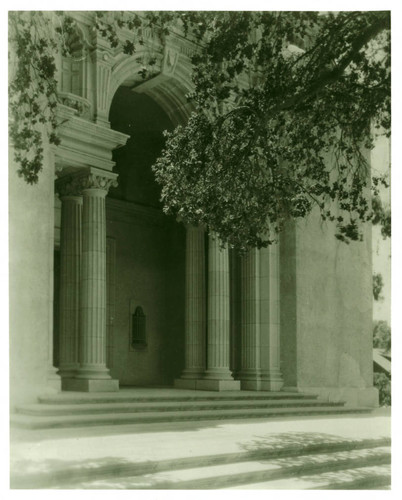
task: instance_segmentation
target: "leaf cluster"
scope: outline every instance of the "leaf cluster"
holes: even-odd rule
[[[145,79],[155,75],[157,56],[150,48],[145,59],[145,30],[149,31],[163,46],[172,31],[190,40],[197,48],[192,59],[193,90],[188,96],[196,109],[187,124],[166,135],[166,147],[153,167],[157,181],[161,184],[165,212],[180,216],[184,222],[204,225],[218,234],[223,242],[242,251],[248,248],[266,246],[274,241],[287,220],[307,217],[315,208],[323,220],[336,224],[338,240],[348,242],[362,239],[361,223],[372,219],[369,156],[377,133],[390,134],[390,21],[388,12],[346,12],[330,13],[302,12],[95,12],[94,30],[116,50],[133,56],[138,51],[139,75]],[[51,22],[53,16],[40,12],[10,13],[10,37],[16,53],[16,72],[10,86],[10,130],[20,174],[30,183],[36,182],[43,163],[43,140],[40,124],[46,128],[50,142],[58,143],[56,118],[57,90],[55,57],[58,51],[69,52],[65,40],[74,30],[74,20],[63,12],[55,14],[58,23]]]
[[[187,222],[204,224],[219,234],[223,242],[241,250],[269,245],[289,218],[304,218],[317,206],[322,219],[334,222],[337,227],[337,239],[347,242],[362,239],[361,224],[372,218],[369,196],[370,174],[367,152],[373,147],[374,135],[370,133],[370,125],[390,131],[390,88],[389,15],[381,12],[350,12],[322,15],[312,12],[221,12],[217,13],[195,13],[185,16],[187,33],[200,42],[201,49],[193,58],[193,76],[194,90],[189,96],[197,109],[185,128],[178,128],[167,136],[166,147],[153,169],[161,186],[166,212],[178,215]]]
[[[43,167],[43,129],[45,129],[50,143],[58,144],[59,140],[56,134],[57,122],[56,116],[57,98],[56,64],[54,54],[57,49],[57,44],[53,35],[54,29],[49,18],[41,12],[9,12],[9,31],[10,41],[15,51],[16,60],[12,60],[14,75],[9,87],[10,131],[10,139],[14,148],[14,159],[19,166],[18,174],[30,184],[38,182],[38,175]]]

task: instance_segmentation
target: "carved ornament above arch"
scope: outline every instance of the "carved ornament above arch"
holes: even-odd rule
[[[132,56],[128,56],[117,62],[112,68],[111,79],[108,96],[108,111],[110,111],[112,100],[118,88],[123,85],[132,86],[134,92],[143,93],[152,98],[165,112],[175,126],[186,122],[193,108],[186,99],[186,94],[192,90],[191,73],[190,48],[186,51],[173,37],[164,48],[163,54],[155,66],[154,76],[144,81],[138,78],[139,72],[142,66],[138,61],[142,54],[147,54],[147,49]]]

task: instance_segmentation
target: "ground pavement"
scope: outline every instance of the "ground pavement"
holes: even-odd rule
[[[390,489],[390,410],[378,409],[368,415],[298,416],[281,418],[182,422],[46,429],[38,430],[12,429],[10,450],[11,488],[148,489],[363,489]]]

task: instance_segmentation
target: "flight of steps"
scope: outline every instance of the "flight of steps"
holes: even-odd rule
[[[257,418],[267,419],[276,417],[355,413],[366,413],[371,410],[367,408],[345,407],[343,403],[331,403],[318,400],[316,396],[298,393],[274,392],[259,393],[242,391],[219,393],[173,390],[164,395],[141,394],[130,391],[100,395],[64,394],[40,398],[38,403],[17,407],[11,417],[11,426],[29,429],[42,429],[104,425],[119,425],[188,421]]]
[[[71,467],[34,474],[30,474],[23,470],[14,471],[11,476],[11,488],[98,489],[299,489],[390,489],[390,440],[386,438],[369,440],[344,440],[325,442],[287,444],[276,448],[268,447],[234,453],[202,456],[190,456],[167,460],[129,463],[106,463],[95,467],[90,463],[85,467]]]
[[[290,430],[284,437],[279,435],[277,444],[262,440],[251,447],[239,447],[235,453],[221,447],[210,448],[204,443],[204,455],[197,451],[196,441],[178,449],[170,458],[146,459],[138,447],[133,448],[133,454],[124,459],[114,459],[107,450],[98,460],[85,458],[85,449],[80,461],[69,460],[68,445],[65,450],[66,459],[52,460],[40,468],[30,467],[23,453],[11,468],[11,488],[111,489],[390,489],[390,438],[355,439],[313,434],[306,438],[305,434],[294,432],[292,422],[300,417],[368,414],[371,409],[346,407],[341,403],[322,402],[313,395],[289,392],[254,392],[242,391],[219,393],[170,389],[166,390],[134,389],[105,394],[64,393],[40,398],[38,403],[17,407],[11,418],[12,427],[30,441],[29,436],[37,434],[37,438],[46,433],[46,439],[58,438],[58,433],[68,432],[69,439],[78,439],[85,432],[95,431],[103,435],[113,435],[111,429],[131,435],[157,432],[163,429],[182,438],[180,430],[191,429],[192,421],[204,421],[203,426],[215,428],[217,421],[224,419],[249,425],[244,419],[263,419],[293,417],[288,420]],[[158,444],[151,440],[157,457]],[[89,426],[102,426],[91,430]]]

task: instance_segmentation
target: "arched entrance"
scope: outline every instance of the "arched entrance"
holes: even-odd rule
[[[113,159],[116,163],[114,170],[118,175],[118,186],[110,189],[106,202],[107,236],[107,361],[112,377],[119,380],[121,386],[130,385],[172,385],[174,378],[178,377],[183,367],[184,349],[184,295],[185,229],[174,220],[161,212],[160,189],[156,183],[151,168],[162,149],[164,142],[163,131],[172,129],[173,125],[164,111],[148,96],[133,92],[128,86],[121,86],[117,90],[111,104],[109,118],[111,126],[114,130],[130,135],[126,145],[114,152]]]

